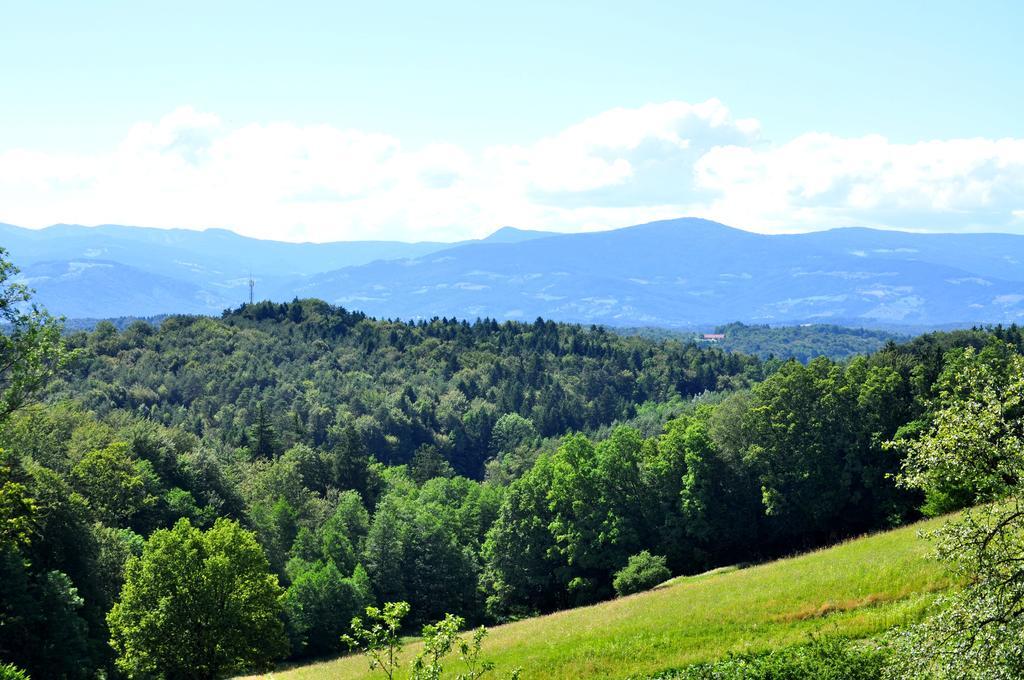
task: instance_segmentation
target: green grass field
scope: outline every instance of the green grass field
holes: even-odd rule
[[[523,678],[626,678],[718,658],[729,652],[758,650],[806,641],[811,633],[867,637],[919,617],[938,592],[950,584],[941,566],[930,558],[931,544],[917,536],[920,530],[937,528],[942,518],[855,540],[807,554],[743,569],[721,569],[700,576],[677,578],[650,592],[492,628],[484,644],[484,656],[498,664],[497,678],[518,665],[523,668]],[[271,677],[290,680],[371,677],[364,657],[354,656],[275,672]],[[402,655],[407,663],[418,649],[411,641]]]

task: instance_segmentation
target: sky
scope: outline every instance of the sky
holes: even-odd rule
[[[0,221],[34,228],[60,222],[198,228],[219,227],[262,238],[319,241],[363,239],[450,240],[482,236],[503,225],[569,231],[608,229],[666,217],[699,216],[767,234],[859,225],[925,231],[1024,231],[1024,2],[531,2],[189,2],[0,2]]]

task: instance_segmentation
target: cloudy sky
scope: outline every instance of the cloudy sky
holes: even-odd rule
[[[787,232],[855,225],[934,231],[1024,231],[1024,11],[1020,2],[779,3],[579,2],[454,3],[268,3],[0,2],[0,221],[36,228],[58,222],[199,228],[224,227],[257,237],[317,241],[377,238],[450,240],[483,235],[502,225],[573,231],[616,227],[662,218],[695,214],[759,232]]]

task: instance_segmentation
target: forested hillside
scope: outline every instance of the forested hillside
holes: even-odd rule
[[[657,343],[620,337],[607,331],[540,320],[530,324],[484,320],[473,323],[440,319],[414,324],[376,320],[310,299],[287,304],[259,303],[228,312],[219,320],[202,317],[170,317],[157,326],[138,321],[119,333],[112,324],[102,323],[91,333],[72,333],[68,344],[85,352],[63,384],[54,384],[53,393],[74,393],[85,407],[101,415],[120,409],[210,439],[227,448],[243,447],[262,458],[273,458],[297,442],[330,450],[356,435],[361,449],[384,464],[408,463],[416,451],[431,449],[465,475],[480,479],[484,462],[494,454],[491,439],[500,417],[513,414],[529,420],[529,428],[542,438],[591,429],[632,416],[638,405],[749,385],[763,377],[764,366],[755,358],[679,342]]]
[[[20,387],[0,427],[2,501],[0,656],[40,677],[88,677],[98,670],[138,677],[213,677],[343,650],[341,636],[368,604],[408,602],[407,632],[454,612],[471,624],[499,622],[597,601],[650,586],[651,578],[764,559],[971,504],[996,488],[992,479],[931,474],[916,446],[940,430],[942,414],[985,390],[970,376],[987,375],[997,387],[1014,378],[1023,336],[1017,328],[929,335],[848,361],[770,362],[713,347],[621,336],[602,330],[539,320],[533,323],[437,320],[414,323],[373,319],[314,300],[246,305],[217,319],[185,316],[70,333],[63,348],[48,318],[13,317],[11,337],[51,353],[9,353],[11,367],[47,365],[27,382],[8,369],[8,384]],[[917,484],[899,485],[896,475],[916,463]],[[22,407],[36,393],[40,404]]]
[[[704,338],[704,333],[678,331],[653,327],[619,329],[619,333],[657,340],[671,339],[704,342],[727,351],[753,355],[766,359],[772,358],[793,359],[805,363],[816,357],[823,356],[837,360],[844,360],[859,354],[869,354],[879,350],[891,341],[895,342],[909,340],[909,335],[882,330],[849,327],[826,324],[812,324],[777,326],[747,324],[736,322],[714,328],[712,335],[724,336],[710,341]]]

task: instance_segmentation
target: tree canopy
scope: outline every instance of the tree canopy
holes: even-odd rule
[[[246,670],[264,668],[287,651],[279,599],[282,592],[254,535],[230,520],[218,519],[210,529],[202,531],[183,518],[171,529],[156,530],[147,540],[141,556],[128,559],[121,596],[107,616],[119,668],[132,676],[211,679]]]

